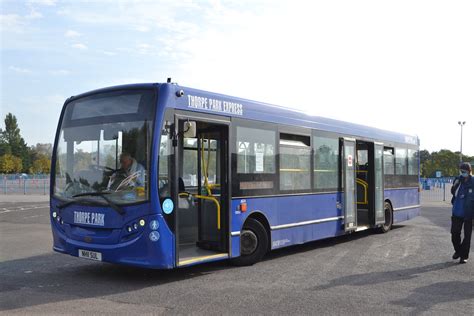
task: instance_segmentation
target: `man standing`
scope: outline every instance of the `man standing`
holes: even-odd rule
[[[471,174],[472,170],[471,165],[465,162],[460,165],[460,176],[456,178],[451,189],[451,193],[453,194],[452,224],[451,229],[452,241],[455,251],[453,255],[453,259],[457,259],[460,258],[460,263],[466,263],[469,256],[474,210],[474,179]],[[464,225],[464,238],[461,242],[461,232]]]

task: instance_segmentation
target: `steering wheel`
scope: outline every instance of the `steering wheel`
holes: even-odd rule
[[[120,182],[120,183],[115,190],[116,193],[118,191],[123,188],[121,187],[125,187],[135,178],[137,178],[137,174],[135,173],[128,176]]]

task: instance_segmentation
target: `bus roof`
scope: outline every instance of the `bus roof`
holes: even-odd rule
[[[417,136],[409,135],[380,129],[353,123],[322,117],[309,115],[301,111],[289,108],[261,102],[209,92],[177,85],[173,85],[175,88],[171,90],[173,94],[182,89],[184,93],[183,97],[177,99],[176,104],[176,108],[199,111],[200,112],[218,114],[241,118],[308,128],[319,130],[332,132],[374,140],[387,141],[415,145],[419,145],[419,141]],[[237,110],[231,110],[225,109],[223,102],[227,102],[232,106],[236,106]],[[207,102],[206,106],[197,103]],[[205,98],[205,99],[198,100],[194,97]]]
[[[255,120],[274,123],[313,129],[337,133],[349,136],[359,137],[379,141],[400,143],[404,144],[419,145],[419,140],[417,136],[399,133],[343,121],[322,117],[309,115],[301,111],[294,109],[276,105],[210,92],[169,83],[145,83],[141,84],[132,84],[110,87],[87,92],[71,98],[74,99],[92,94],[122,89],[138,89],[155,88],[159,85],[161,93],[168,94],[165,98],[168,100],[172,98],[177,102],[167,102],[167,106],[174,107],[178,109],[189,110],[205,113],[222,115],[230,117],[238,117],[244,119]],[[177,92],[183,90],[183,95],[176,98]]]

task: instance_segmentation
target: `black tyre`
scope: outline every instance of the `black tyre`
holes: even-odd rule
[[[378,228],[378,232],[381,233],[386,233],[391,230],[393,222],[393,210],[391,204],[387,202],[384,203],[385,217],[385,222],[382,226]]]
[[[240,241],[241,256],[232,260],[232,263],[239,266],[245,266],[252,265],[257,262],[261,260],[266,253],[268,248],[269,242],[268,236],[265,227],[258,221],[254,219],[250,218],[245,223],[240,236]]]

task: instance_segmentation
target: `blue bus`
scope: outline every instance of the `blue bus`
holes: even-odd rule
[[[169,81],[165,83],[124,85],[92,91],[67,99],[62,110],[55,139],[51,170],[50,211],[54,251],[92,260],[149,268],[167,269],[226,259],[237,265],[251,265],[260,260],[270,250],[370,229],[384,233],[389,231],[393,224],[410,219],[420,214],[418,141],[417,137],[305,114],[291,109],[180,86]]]

